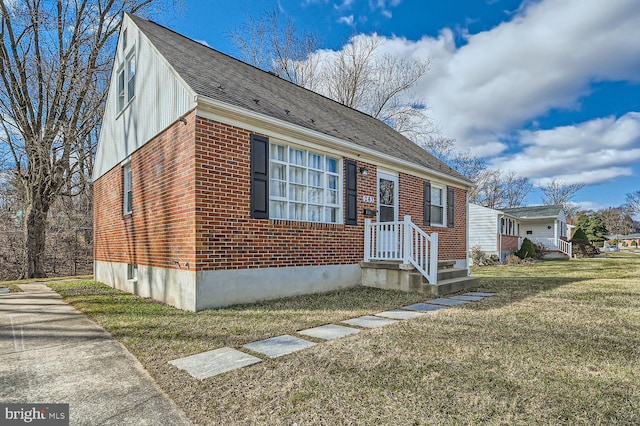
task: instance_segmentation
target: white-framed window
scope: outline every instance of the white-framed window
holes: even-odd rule
[[[446,188],[444,187],[433,184],[431,184],[430,221],[431,226],[445,226],[446,222]]]
[[[342,223],[342,197],[341,192],[342,184],[341,163],[338,158],[307,150],[290,146],[272,143],[270,147],[269,181],[269,215],[271,219],[286,219],[300,221],[332,223]]]
[[[136,63],[135,52],[131,52],[127,57],[126,61],[127,73],[127,102],[131,101],[135,94],[135,85],[136,67]]]
[[[124,190],[123,195],[123,210],[124,214],[132,213],[132,203],[133,199],[132,194],[132,170],[130,162],[123,165],[123,186]]]
[[[138,276],[138,265],[136,264],[128,264],[127,267],[127,280],[137,280]]]
[[[128,105],[135,95],[136,60],[135,51],[133,48],[126,56],[124,63],[121,64],[117,72],[117,112],[119,113]]]

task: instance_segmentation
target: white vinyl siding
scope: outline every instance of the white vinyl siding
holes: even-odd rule
[[[269,181],[270,193],[269,217],[273,219],[286,219],[300,221],[335,223],[341,223],[341,190],[342,184],[340,160],[320,153],[278,144],[270,144],[270,150]]]
[[[122,23],[123,31],[127,31],[125,48],[123,34],[116,52],[115,65],[110,85],[110,91],[101,128],[94,166],[94,181],[124,160],[143,145],[195,107],[195,93],[178,77],[173,69],[167,65],[166,61],[140,32],[126,15]],[[135,64],[129,63],[136,68],[132,96],[128,101],[125,87],[127,83],[123,73],[122,85],[119,84],[120,71],[124,71],[125,62],[129,54],[135,50]],[[125,89],[122,107],[119,109],[119,89]],[[161,108],[152,107],[160,104]],[[162,90],[154,90],[155,86]]]
[[[469,247],[473,247],[478,246],[484,253],[494,254],[498,254],[498,213],[492,209],[469,203]]]

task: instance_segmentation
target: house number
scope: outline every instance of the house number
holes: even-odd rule
[[[363,202],[370,203],[374,203],[374,196],[366,195],[365,194],[362,198]]]

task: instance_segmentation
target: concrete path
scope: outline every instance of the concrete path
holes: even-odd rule
[[[69,413],[70,425],[187,425],[191,424],[182,411],[164,394],[138,361],[103,329],[63,301],[61,297],[43,284],[25,284],[21,286],[25,293],[0,294],[0,403],[70,403]]]

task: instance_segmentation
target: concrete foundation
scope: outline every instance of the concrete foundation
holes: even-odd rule
[[[219,270],[198,272],[197,310],[220,307],[243,303],[249,303],[292,296],[323,292],[360,285],[361,281],[361,270],[359,264],[353,265],[338,265],[268,268],[233,270]]]
[[[96,280],[123,291],[160,301],[184,310],[195,311],[232,305],[328,291],[360,285],[362,281],[360,265],[336,265],[300,267],[266,268],[237,270],[191,271],[138,265],[137,279],[127,281],[127,264],[114,262],[94,261],[94,275]]]
[[[127,264],[114,262],[94,261],[94,274],[95,280],[120,290],[163,302],[181,309],[192,311],[196,311],[196,273],[192,271],[138,265],[138,275],[136,280],[127,280]]]

